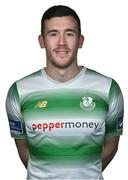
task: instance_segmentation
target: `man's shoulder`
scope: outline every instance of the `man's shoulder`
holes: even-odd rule
[[[29,84],[31,82],[35,82],[33,81],[37,82],[35,81],[40,78],[42,74],[41,72],[41,68],[40,70],[36,71],[21,78],[13,82],[10,87],[9,90],[18,89],[16,88],[21,87],[25,85],[25,84]]]
[[[32,73],[27,75],[16,81],[16,84],[19,84],[31,81],[35,80],[40,77],[41,77],[41,70],[37,70],[39,71],[36,71]]]
[[[88,68],[86,72],[86,75],[93,76],[91,77],[95,78],[99,79],[97,78],[107,80],[109,81],[111,81],[114,80],[110,77],[95,70],[91,69]]]

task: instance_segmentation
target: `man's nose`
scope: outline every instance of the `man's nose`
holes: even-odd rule
[[[58,44],[61,45],[65,45],[66,43],[66,39],[64,35],[60,35],[59,37]]]

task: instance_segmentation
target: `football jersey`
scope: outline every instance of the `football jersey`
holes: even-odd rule
[[[118,136],[122,134],[123,124],[123,97],[119,86],[114,80],[88,68],[83,67],[79,74],[72,79],[65,82],[61,82],[54,80],[48,76],[44,69],[42,69],[15,82],[10,88],[7,97],[6,106],[11,134],[12,137],[16,139],[27,139],[29,150],[29,156],[27,170],[27,179],[96,179],[103,179],[102,174],[101,154],[103,146],[104,139],[113,136]]]

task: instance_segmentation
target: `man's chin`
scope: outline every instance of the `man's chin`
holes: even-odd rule
[[[55,66],[60,69],[64,69],[69,67],[72,63],[71,62],[69,63],[54,63],[54,67]]]

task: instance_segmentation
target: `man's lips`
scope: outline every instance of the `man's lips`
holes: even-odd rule
[[[63,55],[68,54],[68,51],[56,51],[57,54]]]
[[[55,52],[58,54],[65,54],[69,53],[69,49],[55,49]]]

